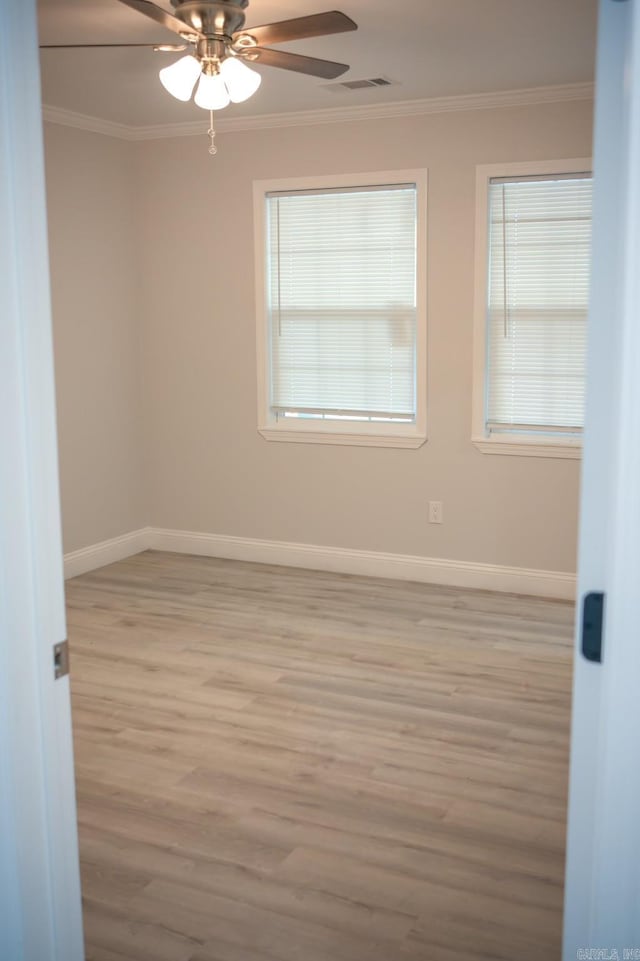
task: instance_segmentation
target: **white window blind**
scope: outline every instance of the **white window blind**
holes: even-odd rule
[[[492,179],[489,188],[488,366],[486,420],[488,432],[505,432],[579,433],[583,427],[587,313],[589,288],[592,186],[590,174]]]
[[[416,185],[415,184],[267,193],[267,305],[271,336],[271,409],[276,415],[349,419],[414,421],[416,409]]]

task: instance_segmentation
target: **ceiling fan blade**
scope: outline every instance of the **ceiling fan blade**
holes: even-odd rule
[[[159,52],[179,52],[187,49],[187,44],[169,44],[147,43],[110,43],[96,44],[91,43],[87,44],[41,44],[39,49],[89,49],[112,48],[150,48]]]
[[[250,35],[258,45],[278,43],[294,40],[339,33],[357,29],[357,24],[346,15],[338,11],[327,12],[244,29],[233,35],[234,42],[238,36]]]
[[[316,58],[289,53],[268,48],[256,47],[250,49],[250,56],[246,59],[267,65],[327,79],[333,79],[343,74],[349,69],[348,65]]]
[[[155,22],[176,33],[184,37],[191,37],[199,39],[203,37],[201,33],[148,0],[118,0],[120,2],[155,21]]]

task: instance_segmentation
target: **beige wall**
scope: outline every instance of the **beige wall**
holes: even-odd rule
[[[107,137],[56,125],[45,125],[47,189],[64,549],[68,552],[137,529],[145,522],[142,494],[140,401],[139,390],[140,361],[135,258],[135,185],[132,171],[133,145]]]
[[[137,144],[144,313],[145,453],[149,523],[162,527],[563,571],[575,571],[579,461],[482,455],[470,443],[475,164],[584,156],[591,150],[591,103],[577,102],[219,135],[216,159],[209,157],[203,119],[203,136]],[[415,167],[429,168],[429,442],[418,451],[266,442],[257,434],[252,202],[252,180]],[[427,501],[444,501],[444,525],[427,524]]]
[[[149,524],[160,527],[561,571],[575,570],[579,461],[482,455],[470,443],[475,164],[589,155],[592,105],[579,102],[218,135],[218,156],[208,155],[205,118],[202,137],[132,143],[47,124],[46,153],[65,551],[69,551]],[[429,441],[418,451],[266,442],[257,432],[252,196],[252,180],[415,167],[429,168]],[[427,524],[427,502],[444,501],[444,525]]]

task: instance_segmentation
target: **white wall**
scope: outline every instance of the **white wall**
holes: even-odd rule
[[[475,164],[590,155],[592,104],[577,102],[383,120],[232,133],[218,136],[219,154],[211,159],[204,136],[139,144],[138,157],[143,240],[145,425],[150,523],[161,527],[561,571],[575,571],[579,462],[481,454],[470,444]],[[429,167],[429,442],[418,451],[266,442],[256,431],[255,329],[251,192],[253,179],[416,167]],[[445,521],[441,527],[427,524],[427,501],[443,500]]]
[[[137,261],[136,240],[137,214],[132,145],[117,139],[53,124],[45,124],[45,139],[48,212],[64,547],[66,553],[143,526],[145,509],[142,491],[139,316],[137,292]]]
[[[459,112],[415,117],[219,134],[217,157],[208,155],[205,118],[202,136],[132,143],[51,125],[46,136],[65,542],[67,551],[148,524],[158,527],[567,572],[575,571],[579,461],[483,455],[470,444],[475,164],[589,156],[591,148],[592,103],[584,101]],[[417,451],[266,442],[257,432],[252,193],[252,180],[422,166],[429,168],[429,442]],[[444,501],[444,525],[426,523],[428,500]],[[140,383],[143,387],[141,422],[137,416]],[[138,319],[143,351],[138,359]]]

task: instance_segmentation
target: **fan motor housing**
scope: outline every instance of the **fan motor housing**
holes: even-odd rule
[[[176,16],[188,26],[208,37],[229,37],[243,27],[246,18],[243,11],[248,5],[249,0],[214,0],[210,3],[205,0],[171,0],[176,12]]]

